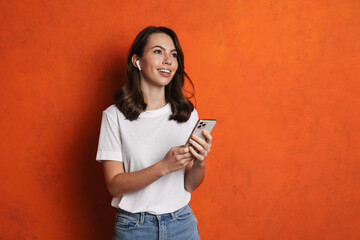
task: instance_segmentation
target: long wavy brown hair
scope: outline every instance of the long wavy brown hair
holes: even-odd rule
[[[128,82],[119,90],[114,94],[115,104],[120,111],[125,115],[126,119],[132,120],[136,120],[139,116],[141,112],[145,111],[147,104],[146,104],[141,90],[140,73],[138,69],[134,67],[131,60],[133,55],[135,54],[140,57],[142,57],[150,35],[154,33],[164,33],[170,36],[174,43],[177,53],[178,68],[169,84],[165,86],[165,99],[171,106],[172,113],[169,118],[169,120],[175,120],[180,123],[185,122],[189,119],[194,106],[189,100],[190,98],[194,97],[195,91],[194,86],[191,80],[184,70],[184,59],[183,52],[176,34],[173,30],[165,27],[161,27],[149,26],[140,32],[136,37],[130,49],[127,61],[127,74]],[[183,92],[185,76],[187,78],[192,88],[192,92],[184,91],[191,95],[187,98]]]

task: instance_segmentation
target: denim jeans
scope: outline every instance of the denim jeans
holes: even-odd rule
[[[113,240],[200,240],[197,224],[197,220],[189,204],[184,207],[172,213],[157,215],[146,213],[130,213],[116,208],[116,219],[113,237]]]

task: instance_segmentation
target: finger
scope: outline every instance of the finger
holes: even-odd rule
[[[175,148],[175,154],[177,155],[181,154],[181,155],[189,152],[189,151],[188,147],[184,147],[182,146],[180,147],[181,146]]]
[[[202,161],[206,158],[204,156],[196,152],[193,147],[189,147],[189,150],[195,158],[201,161]]]
[[[193,159],[194,161],[194,157],[190,152],[190,156],[185,158],[185,163],[188,163],[192,161]]]
[[[183,158],[182,159],[181,161],[182,165],[186,165],[194,159],[193,155],[189,152],[190,156],[187,156]]]
[[[193,156],[194,157],[199,160],[202,160],[206,158],[207,154],[207,153],[204,149],[200,151],[196,149],[192,146],[191,145],[191,149],[189,146],[189,149],[191,153]]]
[[[210,145],[202,139],[199,137],[195,135],[194,136],[193,138],[197,138],[195,140],[197,141],[194,141],[194,139],[190,139],[189,141],[194,147],[200,151],[201,151],[202,148],[203,149],[207,152],[211,151],[210,150]],[[201,149],[198,147],[199,146],[201,146]],[[195,145],[195,143],[197,144],[199,145]]]
[[[182,159],[183,158],[191,158],[192,156],[191,152],[189,151],[190,152],[180,155]]]
[[[180,149],[179,154],[181,154],[181,155],[189,153],[189,148],[188,147],[184,147]]]
[[[206,144],[206,141],[200,137],[196,135],[192,135],[192,138],[190,139],[193,139],[198,142],[198,143],[202,145]]]
[[[212,141],[212,137],[210,133],[205,130],[203,130],[203,133],[207,140],[206,141],[207,143],[211,145]]]
[[[176,158],[178,161],[182,161],[182,160],[187,158],[191,158],[192,156],[191,152],[189,150],[189,152],[182,154],[178,154],[177,153]]]
[[[197,142],[192,139],[189,140],[191,141],[189,141],[194,148],[203,155],[207,154],[207,152],[202,145],[201,145]]]
[[[202,145],[204,148],[205,149],[208,151],[210,151],[211,143],[211,139],[210,142],[210,143],[206,141],[209,141],[208,137],[205,142],[205,140],[198,136],[194,135],[193,136],[192,138]],[[211,138],[211,135],[210,136]]]

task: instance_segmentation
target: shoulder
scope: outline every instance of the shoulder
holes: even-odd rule
[[[194,108],[191,114],[191,117],[189,118],[193,118],[194,117],[198,118],[198,113],[196,109]]]
[[[115,119],[120,118],[118,117],[123,118],[125,118],[121,111],[117,108],[115,104],[113,104],[107,108],[103,111],[103,115],[104,115],[110,118]]]
[[[191,125],[194,125],[198,120],[199,119],[197,110],[194,108],[193,111],[192,111],[189,119],[188,122],[190,122]]]
[[[107,114],[115,114],[117,109],[117,108],[115,104],[112,104],[112,105],[105,109],[103,112]]]

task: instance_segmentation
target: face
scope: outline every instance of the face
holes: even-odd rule
[[[141,61],[139,62],[141,69],[140,73],[141,79],[142,84],[147,84],[152,86],[163,87],[170,83],[170,82],[178,68],[177,55],[174,43],[171,37],[164,33],[155,33],[150,35],[146,46],[145,46],[143,55],[141,58],[137,58]]]

